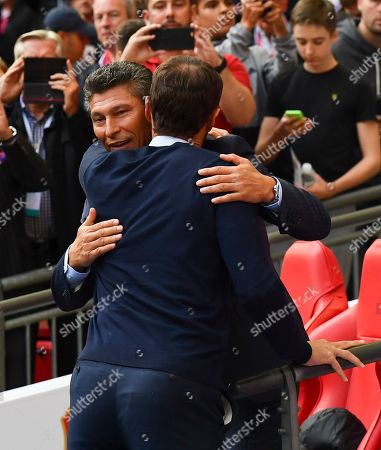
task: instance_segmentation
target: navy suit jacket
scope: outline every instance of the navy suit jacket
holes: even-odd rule
[[[115,249],[97,260],[92,275],[95,279],[94,299],[97,311],[90,323],[87,342],[81,358],[131,366],[169,371],[221,389],[224,385],[222,375],[229,344],[230,308],[234,292],[250,319],[248,326],[274,318],[262,334],[272,343],[280,357],[299,362],[308,360],[312,352],[300,316],[272,265],[266,231],[256,206],[239,202],[216,206],[211,203],[211,197],[202,195],[196,185],[198,168],[222,164],[215,153],[186,144],[177,143],[169,147],[146,147],[141,149],[106,153],[100,145],[93,145],[85,155],[80,168],[80,179],[90,205],[96,208],[99,221],[118,216],[124,227],[124,236]],[[64,273],[56,270],[53,281],[53,290],[57,304],[65,311],[81,307],[83,301],[65,289]],[[100,307],[117,286],[125,286],[123,296],[105,307]],[[281,311],[279,320],[273,317],[276,311]],[[252,331],[253,343],[256,335]]]

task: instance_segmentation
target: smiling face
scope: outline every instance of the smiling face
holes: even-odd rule
[[[151,138],[151,127],[145,116],[145,109],[143,100],[133,94],[127,85],[123,84],[111,88],[101,93],[94,93],[89,102],[92,122],[95,135],[103,144],[107,151],[112,151],[124,149],[133,149],[142,147],[148,144]]]
[[[219,39],[224,38],[229,30],[235,23],[234,4],[233,0],[199,0],[196,5],[192,5],[193,21],[203,28],[208,29],[211,35],[212,39]]]

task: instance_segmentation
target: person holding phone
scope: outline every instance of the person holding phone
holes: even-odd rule
[[[231,131],[234,126],[243,126],[249,124],[256,111],[256,104],[251,89],[248,73],[240,61],[234,56],[222,53],[221,55],[216,51],[210,39],[203,29],[195,26],[194,33],[195,44],[193,52],[185,49],[186,54],[192,53],[199,58],[212,66],[222,76],[224,87],[221,99],[221,110],[216,121],[216,127]],[[137,62],[143,64],[153,72],[159,65],[170,57],[176,55],[183,54],[183,50],[153,50],[149,45],[156,37],[154,32],[159,29],[189,27],[191,23],[191,0],[148,0],[146,9],[142,13],[147,26],[140,29],[129,39],[120,59],[124,61]]]
[[[112,114],[118,104],[130,103],[133,110],[143,110],[152,124],[153,137],[148,146],[122,151],[122,142],[140,143],[142,137],[133,133],[131,126],[136,125],[137,114],[118,114],[113,123],[129,122],[130,131],[120,129],[119,146],[116,132],[108,141],[108,149],[113,143],[115,151],[106,151],[96,142],[84,155],[79,175],[90,204],[95,207],[102,222],[119,215],[118,245],[95,262],[93,283],[96,311],[91,319],[86,345],[74,369],[70,387],[71,401],[68,450],[98,449],[163,450],[213,450],[224,444],[224,400],[226,385],[223,375],[230,331],[233,288],[250,320],[259,320],[274,308],[292,303],[271,262],[266,234],[257,206],[238,202],[217,206],[199,193],[196,184],[198,167],[220,164],[218,155],[202,148],[202,144],[216,117],[222,88],[222,80],[210,66],[194,57],[175,57],[162,64],[154,74],[149,97],[144,95],[150,83],[151,72],[136,63],[112,64],[99,69],[87,79],[85,90],[95,129],[108,133],[105,118]],[[310,365],[330,363],[344,380],[345,376],[335,357],[340,356],[362,366],[361,362],[344,349],[364,341],[333,343],[323,340],[309,342],[296,307],[265,334],[281,356]],[[60,308],[68,312],[87,303],[75,288],[76,281],[66,279],[61,263],[55,270],[52,287],[55,300]],[[112,373],[120,375],[89,406],[80,408],[83,396]],[[121,287],[116,299],[107,303],[116,282]],[[245,261],[246,268],[237,267],[237,257]],[[262,361],[254,349],[252,357]],[[129,89],[135,94],[126,96]]]
[[[14,129],[15,136],[20,136],[33,147],[37,157],[44,161],[53,182],[48,189],[37,192],[32,189],[23,196],[23,206],[17,217],[22,218],[23,228],[19,230],[25,243],[24,258],[29,269],[36,269],[55,264],[61,254],[75,237],[83,206],[84,196],[77,177],[79,165],[83,154],[93,137],[90,120],[85,112],[81,108],[78,101],[78,83],[64,73],[53,74],[48,81],[50,88],[63,92],[63,104],[53,104],[47,94],[43,103],[28,103],[23,95],[24,89],[25,58],[56,58],[61,56],[61,41],[58,35],[52,31],[38,30],[20,36],[15,45],[15,62],[0,79],[0,100],[5,103],[8,122]],[[59,347],[58,370],[61,375],[70,373],[75,360],[75,339],[58,342]],[[8,256],[2,247],[1,252],[3,259],[7,260]],[[69,60],[66,68],[71,69]],[[64,350],[61,345],[66,345]]]
[[[215,47],[217,52],[231,54],[237,57],[245,66],[249,74],[251,83],[257,106],[256,114],[248,127],[241,127],[234,131],[246,138],[250,145],[255,146],[259,132],[259,128],[265,113],[269,86],[272,80],[277,74],[295,66],[297,59],[295,43],[285,24],[283,12],[276,1],[268,0],[243,0],[239,8],[230,0],[196,0],[192,6],[192,20],[206,30]],[[253,45],[253,33],[260,19],[272,25],[275,35],[274,42],[275,50],[274,55],[269,55],[265,49],[257,45]],[[235,24],[235,16],[241,12],[241,21]]]
[[[363,80],[354,85],[350,80],[350,73],[338,63],[332,52],[332,47],[337,37],[335,11],[332,4],[325,0],[300,0],[292,11],[292,24],[298,51],[304,63],[295,70],[279,75],[271,85],[266,116],[262,124],[255,154],[266,164],[276,162],[270,166],[274,173],[280,175],[286,168],[292,173],[290,150],[291,147],[301,163],[310,163],[317,174],[314,183],[306,189],[323,200],[343,192],[363,186],[367,186],[380,183],[380,167],[381,157],[379,133],[376,118],[376,99],[368,85]],[[300,109],[304,114],[305,118],[287,117],[283,114],[289,109]]]

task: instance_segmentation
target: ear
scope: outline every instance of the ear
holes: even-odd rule
[[[149,25],[150,24],[149,19],[149,11],[146,9],[144,9],[142,13],[143,15],[143,20],[145,21],[146,25]]]
[[[332,34],[332,38],[331,36],[332,42],[336,42],[339,36],[339,34],[337,30],[335,30]]]
[[[211,114],[208,120],[207,125],[207,133],[214,127],[215,121],[217,117],[220,112],[220,107],[217,107]]]
[[[148,122],[151,123],[152,123],[152,114],[150,101],[150,97],[148,96],[146,96],[145,99],[145,116]]]

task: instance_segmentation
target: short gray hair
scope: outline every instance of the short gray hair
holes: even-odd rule
[[[56,44],[57,56],[62,56],[62,43],[61,39],[59,35],[53,31],[48,30],[44,30],[34,30],[20,35],[15,44],[14,49],[14,55],[16,59],[22,56],[23,50],[23,43],[28,40],[33,39],[38,39],[43,41],[48,40],[53,40]]]
[[[123,85],[130,88],[131,92],[134,96],[143,100],[143,97],[149,95],[152,81],[152,73],[145,67],[139,64],[133,62],[117,61],[102,67],[93,72],[87,78],[84,87],[85,106],[87,111],[90,111],[89,103],[93,95],[97,93],[102,93],[116,86]]]

